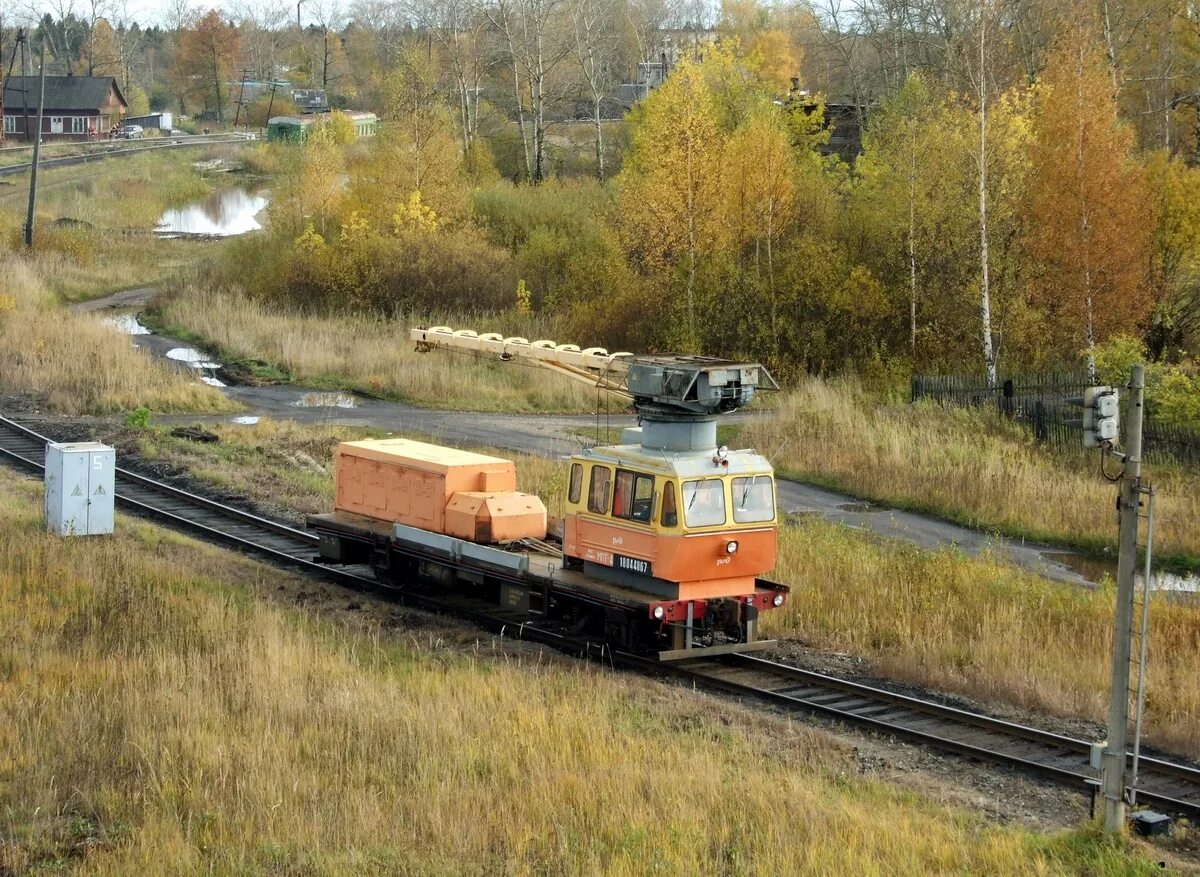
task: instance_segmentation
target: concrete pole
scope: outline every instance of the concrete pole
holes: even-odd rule
[[[24,241],[26,248],[32,248],[33,242],[38,174],[41,148],[44,105],[45,79],[45,40],[43,39],[40,50],[40,73],[39,96],[36,124],[36,134],[34,142],[27,216],[27,220],[24,231]]]
[[[1122,833],[1125,828],[1125,788],[1129,698],[1131,643],[1139,521],[1140,473],[1142,450],[1144,366],[1138,363],[1132,367],[1131,399],[1125,433],[1125,468],[1120,487],[1119,504],[1120,527],[1116,606],[1112,662],[1112,679],[1108,725],[1108,744],[1104,754],[1103,793],[1105,807],[1104,828],[1107,833]]]

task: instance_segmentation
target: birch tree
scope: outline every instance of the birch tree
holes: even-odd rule
[[[617,40],[616,23],[616,0],[575,0],[571,10],[574,28],[574,51],[589,94],[592,113],[597,178],[602,181],[605,177],[604,146],[602,119],[602,103],[614,84],[613,63]]]
[[[633,146],[618,180],[624,241],[635,266],[670,285],[670,281],[682,274],[683,296],[682,343],[693,349],[697,346],[696,307],[698,276],[704,264],[724,250],[728,238],[722,201],[722,139],[712,98],[699,64],[685,59],[646,102],[643,117],[633,135]]]

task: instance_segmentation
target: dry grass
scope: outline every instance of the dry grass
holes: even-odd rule
[[[785,611],[769,613],[763,629],[771,635],[869,658],[880,674],[972,697],[1067,716],[1102,719],[1106,703],[1113,596],[1111,589],[1093,592],[1055,584],[997,561],[968,558],[952,551],[931,552],[873,538],[840,526],[807,520],[781,529],[780,558],[773,578],[791,584],[795,592]],[[312,427],[264,420],[254,427],[215,426],[223,441],[203,446],[156,431],[140,433],[139,450],[154,459],[167,460],[216,485],[246,494],[268,506],[313,512],[328,511],[333,499],[329,464],[334,443],[379,434],[336,427]],[[1155,600],[1152,615],[1147,735],[1164,747],[1200,757],[1200,613],[1200,609]],[[490,451],[517,461],[521,489],[542,495],[552,516],[561,514],[565,475],[562,462]]]
[[[1038,447],[1028,432],[985,413],[930,405],[873,404],[855,385],[811,379],[780,400],[778,414],[748,422],[737,441],[771,455],[781,472],[883,502],[926,511],[975,527],[1019,536],[1098,549],[1116,547],[1115,487],[1100,477],[1095,456],[1064,458]],[[1154,542],[1160,555],[1200,558],[1200,475],[1151,465],[1148,472],[1159,488]]]
[[[581,665],[577,670],[442,650],[427,653],[380,630],[362,630],[263,603],[252,591],[287,587],[286,576],[123,517],[117,538],[64,541],[40,533],[38,486],[1,474],[0,496],[0,804],[4,814],[0,870],[85,873],[472,874],[1150,874],[1154,864],[1083,830],[1047,837],[987,825],[979,819],[845,772],[852,763],[809,732],[731,721],[729,711],[693,694],[617,678]]]
[[[303,315],[266,306],[234,291],[217,292],[191,285],[163,304],[161,318],[170,332],[216,347],[225,360],[262,359],[290,374],[294,380],[311,385],[353,389],[428,406],[499,412],[587,412],[596,409],[596,391],[539,369],[445,352],[416,354],[405,322],[368,317]]]
[[[35,249],[45,286],[68,302],[95,298],[120,289],[160,284],[212,252],[212,243],[158,239],[149,234],[165,209],[198,200],[213,192],[213,181],[196,171],[191,163],[207,156],[201,151],[186,150],[178,152],[165,152],[63,168],[47,168],[40,177]],[[0,189],[0,249],[18,247],[25,218],[27,177],[9,179],[12,185]]]
[[[1110,588],[1092,591],[1055,584],[997,561],[972,559],[951,551],[931,552],[895,543],[880,543],[840,525],[808,520],[781,530],[780,559],[774,577],[793,586],[793,595],[783,610],[767,614],[764,632],[867,658],[879,674],[996,703],[1006,703],[1054,714],[1102,720],[1106,716],[1115,592]],[[1200,606],[1152,600],[1148,663],[1147,738],[1167,749],[1200,758]]]
[[[177,372],[134,349],[129,338],[101,325],[96,319],[71,315],[62,309],[43,285],[38,262],[0,253],[0,391],[41,396],[53,411],[70,414],[124,411],[143,406],[160,412],[165,410],[219,412],[235,408],[221,393]]]

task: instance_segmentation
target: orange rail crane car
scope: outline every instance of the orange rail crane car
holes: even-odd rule
[[[629,396],[642,425],[625,431],[620,445],[587,449],[570,458],[564,518],[547,532],[546,510],[538,498],[515,491],[515,469],[510,461],[407,440],[342,444],[335,453],[335,512],[311,517],[308,524],[319,533],[321,557],[332,563],[371,563],[378,574],[404,587],[458,592],[496,604],[523,624],[547,625],[581,638],[671,659],[754,650],[771,644],[757,637],[758,614],[784,604],[789,588],[763,578],[775,565],[778,516],[773,473],[766,459],[750,450],[732,451],[716,445],[716,418],[749,403],[759,389],[777,388],[762,365],[698,357],[609,354],[605,350],[439,328],[412,333],[420,346],[496,353],[505,358],[526,358]]]

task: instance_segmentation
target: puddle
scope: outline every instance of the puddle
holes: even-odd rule
[[[295,407],[321,407],[354,408],[358,406],[355,397],[347,393],[338,393],[334,392],[324,393],[307,393],[299,399],[291,403]]]
[[[102,320],[102,324],[130,336],[150,335],[151,331],[140,323],[134,314],[120,314],[113,316],[107,317]]]
[[[866,501],[855,501],[837,505],[837,510],[846,512],[867,513],[878,512],[883,511],[883,508]]]
[[[164,356],[169,359],[190,365],[194,368],[214,370],[222,367],[220,363],[210,361],[204,352],[191,348],[180,348],[169,349]]]
[[[1117,569],[1116,561],[1082,556],[1069,553],[1051,553],[1048,557],[1077,572],[1092,581],[1099,582],[1106,577],[1110,580],[1115,581]],[[1182,575],[1154,570],[1152,574],[1152,590],[1167,593],[1200,595],[1200,575]],[[1137,578],[1140,587],[1141,577],[1140,572]]]
[[[262,418],[258,416],[239,416],[232,418],[231,422],[238,425],[255,425],[259,423]]]
[[[236,188],[217,191],[203,201],[164,212],[155,228],[159,235],[201,235],[219,237],[235,236],[261,229],[262,225],[256,217],[269,203],[269,196],[265,190],[251,192]]]
[[[208,354],[194,348],[177,347],[169,350],[163,355],[168,359],[188,366],[200,372],[199,380],[206,385],[217,388],[224,388],[228,386],[216,376],[216,371],[222,368],[222,363],[210,361]]]

